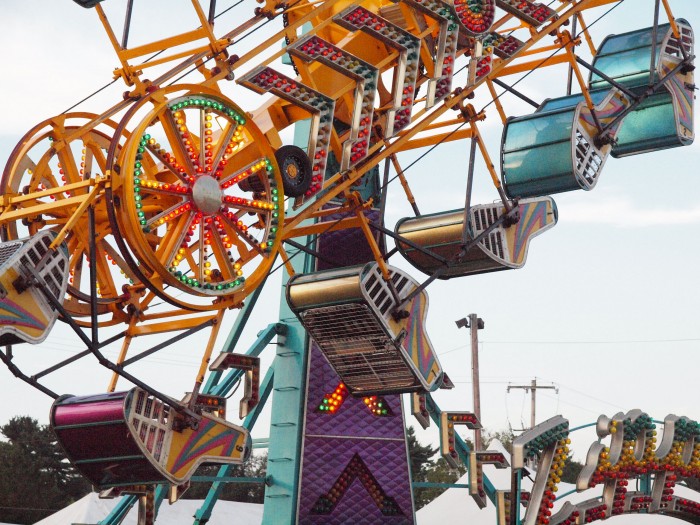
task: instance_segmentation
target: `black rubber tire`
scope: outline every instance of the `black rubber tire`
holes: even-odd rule
[[[306,153],[301,148],[291,145],[284,145],[275,152],[275,156],[281,173],[285,197],[298,197],[303,195],[307,192],[311,185],[312,179],[312,166],[311,161]]]

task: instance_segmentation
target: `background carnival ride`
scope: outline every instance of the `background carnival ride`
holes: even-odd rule
[[[265,522],[340,522],[350,513],[365,521],[414,522],[399,393],[414,393],[414,412],[424,426],[432,416],[440,426],[447,458],[468,462],[474,478],[470,490],[481,505],[489,498],[505,513],[510,496],[496,493],[478,474],[481,462],[506,460],[470,452],[454,432],[454,424],[479,425],[473,414],[441,412],[428,392],[449,386],[422,326],[427,309],[426,286],[434,280],[523,266],[530,238],[556,224],[556,206],[548,194],[594,187],[608,155],[622,156],[689,144],[693,140],[693,39],[689,23],[673,17],[668,2],[656,2],[656,15],[666,12],[668,23],[606,39],[596,49],[586,27],[586,11],[619,3],[586,0],[546,6],[521,1],[361,3],[342,2],[261,4],[250,19],[219,38],[214,34],[215,1],[205,9],[193,0],[198,29],[134,48],[128,46],[132,3],[128,3],[122,39],[118,40],[99,2],[84,2],[96,10],[121,62],[114,74],[129,86],[123,100],[101,115],[68,112],[32,128],[13,152],[3,174],[2,214],[4,307],[8,318],[3,344],[43,341],[57,315],[74,328],[87,349],[43,371],[29,375],[14,365],[11,345],[0,356],[15,374],[55,399],[51,421],[75,466],[108,495],[137,493],[146,522],[168,487],[174,500],[200,462],[237,463],[251,452],[250,431],[262,402],[274,389]],[[606,497],[555,519],[546,516],[567,431],[564,420],[548,421],[520,438],[511,462],[524,469],[524,456],[540,455],[540,470],[551,477],[532,493],[525,522],[558,523],[650,509],[697,521],[697,505],[674,501],[665,475],[696,476],[695,423],[681,419],[684,434],[673,441],[675,418],[665,424],[664,445],[653,451],[648,416],[633,412],[599,423],[600,436],[626,429],[588,481],[606,484]],[[455,140],[471,141],[465,209],[422,216],[400,166],[398,153]],[[210,333],[192,391],[179,402],[129,373],[127,367],[173,342],[203,329]],[[528,100],[498,78],[563,63],[582,93],[546,101],[532,114],[507,120],[496,90],[498,86]],[[263,332],[246,356],[232,351],[276,255],[292,278],[285,289],[290,310]],[[92,396],[57,396],[40,379],[90,354],[115,373],[105,393]],[[467,103],[473,92],[483,85],[504,125],[500,180],[478,128],[487,115]],[[391,167],[415,215],[387,230],[383,221]],[[472,206],[471,192],[476,152],[484,159],[500,202]],[[285,28],[246,54],[235,56],[237,37],[268,21],[282,20]],[[239,319],[205,383],[206,372],[225,310],[242,307]],[[276,95],[250,114],[224,95],[228,87]],[[240,427],[225,421],[225,397],[240,378],[245,384]],[[656,472],[646,494],[628,495],[615,480],[642,474],[640,469]],[[306,150],[281,144],[280,130],[307,120]],[[274,365],[260,384],[258,353],[277,335],[279,345]],[[386,261],[398,251],[428,277],[422,284]],[[180,332],[146,351],[128,356],[134,338]],[[216,482],[196,521],[205,522],[221,486]],[[179,75],[194,67],[204,78],[200,83],[178,84]],[[100,350],[121,340],[121,352],[113,363]],[[589,66],[574,53],[583,44],[596,57]],[[116,522],[136,497],[127,497],[107,522]],[[293,73],[273,62],[286,52],[292,57]],[[115,392],[119,375],[136,385],[128,392]],[[144,80],[149,67],[166,69],[155,81]],[[127,327],[109,338],[100,337],[112,326]],[[149,308],[156,301],[166,301],[168,309]],[[333,451],[338,464],[328,464],[327,450]],[[651,498],[646,507],[629,498]],[[307,345],[304,328],[316,342]]]

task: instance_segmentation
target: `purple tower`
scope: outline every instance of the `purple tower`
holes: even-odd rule
[[[409,464],[402,404],[400,395],[352,397],[313,340],[310,344],[310,354],[306,400],[298,515],[299,525],[323,524],[328,525],[351,523],[358,525],[393,524],[414,524],[414,513]],[[372,255],[363,233],[357,228],[327,234],[321,237],[318,248],[320,255],[318,270],[357,265],[373,260]],[[379,213],[373,212],[369,220],[379,220]],[[338,220],[337,215],[326,220]]]

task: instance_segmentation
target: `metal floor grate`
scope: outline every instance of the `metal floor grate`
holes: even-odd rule
[[[302,315],[304,325],[321,349],[335,371],[352,391],[399,390],[411,389],[419,384],[387,330],[380,322],[376,315],[367,305],[360,303],[351,303],[342,305],[323,307],[306,311]]]
[[[13,242],[8,242],[0,244],[0,265],[5,264],[21,247],[24,243],[24,241],[17,241]]]

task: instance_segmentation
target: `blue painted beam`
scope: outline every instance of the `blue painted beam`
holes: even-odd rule
[[[193,525],[205,525],[209,520],[214,507],[225,485],[224,479],[229,476],[230,470],[234,467],[231,465],[224,465],[219,470],[217,475],[218,481],[214,481],[202,505],[195,513]],[[274,362],[266,374],[260,388],[260,402],[253,409],[245,419],[242,426],[250,430],[252,430],[272,390],[274,375]]]
[[[259,333],[256,340],[247,351],[245,355],[256,357],[265,349],[275,336],[286,334],[286,326],[281,323],[272,323]],[[220,396],[228,396],[238,381],[243,376],[243,371],[239,369],[230,369],[225,376],[218,384],[214,381],[209,391],[205,388],[204,393]],[[220,372],[211,372],[210,378],[215,374],[220,374]]]
[[[446,483],[432,482],[412,482],[412,487],[417,488],[469,488],[469,484]]]
[[[246,300],[238,315],[230,332],[223,346],[222,352],[233,352],[244,329],[263,288],[266,281],[263,281]],[[202,392],[211,394],[211,390],[216,386],[222,374],[219,370],[209,374]]]
[[[104,519],[98,522],[98,525],[119,525],[137,502],[138,502],[138,497],[134,495],[126,495],[121,497],[120,501]],[[168,493],[168,485],[159,485],[156,487],[155,498],[155,504],[156,516],[163,501]]]
[[[128,495],[122,497],[115,507],[112,510],[104,519],[98,522],[98,525],[116,525],[120,524],[132,508],[138,499],[135,495]]]
[[[298,491],[305,394],[307,359],[308,360],[306,331],[288,310],[288,319],[289,329],[285,346],[278,347],[275,359],[275,380],[268,448],[268,459],[267,472],[271,482],[266,490],[263,525],[291,524],[295,523]]]
[[[464,465],[469,465],[469,454],[471,451],[466,442],[455,432],[455,449],[460,457]],[[442,412],[430,394],[426,394],[426,407],[433,421],[439,426],[440,424],[440,417]],[[495,505],[497,497],[496,493],[496,489],[486,474],[484,474],[483,479],[484,489],[490,501]]]
[[[262,477],[221,476],[217,475],[215,476],[192,476],[191,481],[196,483],[200,482],[204,482],[239,483],[253,483],[262,484],[266,482],[266,478]]]

